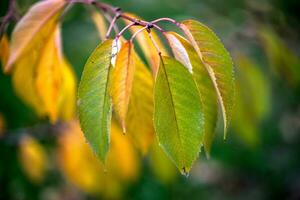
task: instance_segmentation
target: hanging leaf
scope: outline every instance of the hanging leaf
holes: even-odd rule
[[[156,75],[159,66],[160,60],[160,58],[158,54],[157,50],[153,44],[153,43],[149,37],[149,35],[147,31],[145,30],[138,35],[137,36],[137,40],[143,52],[144,53],[148,63],[151,67],[153,72],[153,75]],[[163,45],[160,39],[154,31],[151,32],[151,33],[159,48],[162,53],[162,55],[166,55],[167,56],[168,54]],[[132,26],[130,29],[132,33],[134,33],[140,29],[140,27],[136,26]],[[141,18],[131,13],[126,13],[126,15],[136,19],[141,19]],[[131,23],[129,21],[125,20],[125,23],[127,24]]]
[[[253,61],[249,58],[244,55],[238,55],[236,59],[237,67],[236,95],[236,103],[235,110],[232,122],[233,127],[235,131],[245,143],[249,146],[253,147],[260,143],[260,136],[259,127],[261,120],[263,120],[269,112],[270,108],[271,100],[270,88],[269,83],[266,77],[260,69],[260,67]]]
[[[200,99],[197,87],[191,75],[185,67],[177,61],[167,57],[163,57],[160,65],[155,84],[154,93],[154,124],[156,133],[158,137],[158,140],[163,149],[182,173],[187,174],[198,155],[204,132],[204,121]]]
[[[125,124],[128,107],[132,88],[132,84],[134,76],[135,67],[134,56],[134,51],[133,44],[129,41],[122,46],[120,51],[117,56],[115,66],[112,72],[111,93],[114,109],[121,123],[122,128],[124,133],[126,132],[126,126]]]
[[[173,164],[168,158],[156,142],[153,143],[150,153],[149,151],[150,163],[150,164],[152,172],[161,183],[168,184],[172,184],[176,179],[178,175],[176,167]]]
[[[56,28],[52,35],[43,48],[37,63],[36,70],[35,68],[36,75],[36,79],[35,83],[37,94],[40,98],[43,105],[39,105],[44,107],[46,112],[49,116],[51,122],[55,122],[58,117],[58,108],[59,98],[61,91],[62,74],[61,70],[62,60],[60,38],[60,32],[59,28]]]
[[[59,166],[62,171],[64,176],[73,184],[88,194],[99,195],[105,199],[120,199],[125,189],[124,185],[133,181],[135,181],[139,174],[140,167],[138,157],[129,139],[123,135],[121,129],[115,121],[112,121],[111,126],[111,149],[108,154],[107,159],[107,163],[105,168],[93,153],[87,144],[80,129],[79,123],[75,122],[67,123],[63,131],[59,136],[58,150],[57,157],[58,155]]]
[[[216,124],[218,112],[218,105],[216,93],[214,89],[213,82],[212,82],[208,73],[204,65],[191,44],[185,39],[181,36],[173,32],[169,32],[171,33],[166,33],[166,35],[176,59],[186,66],[188,70],[193,72],[192,74],[193,76],[199,91],[203,109],[205,129],[203,140],[203,144],[207,155],[209,157],[210,150],[212,145]]]
[[[154,139],[153,116],[153,80],[150,72],[142,61],[136,53],[134,56],[136,69],[135,72],[130,100],[126,121],[127,131],[132,138],[135,144],[141,151],[144,156],[148,151],[148,150]]]
[[[300,65],[300,58],[293,52],[288,47],[284,42],[275,32],[268,28],[264,27],[259,31],[260,40],[261,38],[262,43],[267,55],[269,64],[275,75],[284,79],[288,83],[293,86],[299,85],[300,81],[300,75],[299,71]]]
[[[98,157],[104,162],[109,149],[111,116],[111,100],[108,91],[110,76],[112,44],[112,40],[107,40],[96,48],[89,58],[86,64],[82,73],[81,79],[78,91],[78,102],[79,116],[81,127],[84,133],[87,140]]]
[[[59,116],[61,120],[68,121],[74,119],[76,114],[76,96],[77,82],[76,77],[72,68],[65,58],[63,58],[61,68],[62,77],[61,90],[59,105]]]
[[[9,43],[8,38],[6,34],[4,34],[0,39],[0,50],[1,48],[0,55],[0,59],[2,67],[3,70],[5,65],[6,65],[9,55]]]
[[[15,64],[14,69],[12,75],[12,82],[14,89],[14,90],[19,97],[24,101],[24,103],[31,107],[36,112],[38,116],[45,116],[46,114],[46,110],[43,105],[42,101],[40,97],[37,93],[36,86],[36,68],[40,55],[41,51],[37,49],[33,49],[30,53],[27,53],[18,60]]]
[[[22,168],[24,172],[32,182],[39,183],[41,183],[44,179],[47,167],[47,157],[46,152],[42,145],[35,139],[29,136],[25,136],[27,137],[22,138],[19,148],[19,158]]]
[[[234,102],[234,81],[233,72],[234,74],[233,66],[231,58],[229,54],[221,42],[213,32],[207,27],[199,22],[192,20],[184,20],[180,26],[193,46],[197,53],[207,70],[213,82],[222,111],[224,123],[224,139],[226,136],[226,132],[231,118]]]
[[[47,42],[48,38],[50,37],[56,26],[58,18],[67,1],[60,0],[46,0],[37,3],[33,5],[23,18],[19,21],[12,34],[10,50],[10,56],[6,66],[5,67],[5,71],[7,72],[11,70],[12,66],[21,56],[34,50],[39,51],[43,48],[43,44]]]
[[[97,29],[99,34],[99,39],[100,37],[101,41],[104,41],[106,39],[107,25],[106,25],[104,17],[97,11],[93,11],[91,16],[94,23]]]

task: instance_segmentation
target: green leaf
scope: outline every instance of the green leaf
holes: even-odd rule
[[[191,20],[186,20],[181,23],[181,26],[180,26],[195,49],[198,55],[202,61],[208,72],[213,82],[222,111],[224,123],[224,138],[226,137],[226,133],[231,117],[233,108],[234,100],[234,73],[233,66],[231,58],[229,54],[221,42],[215,34],[209,28],[197,21]]]
[[[191,167],[193,162],[197,157],[199,152],[204,130],[204,121],[200,99],[197,88],[192,76],[184,66],[174,59],[163,56],[159,69],[155,84],[154,93],[154,124],[159,143],[166,153],[182,173],[187,174]]]
[[[253,60],[249,58],[244,55],[238,55],[235,60],[236,60],[237,69],[236,72],[236,102],[233,119],[232,120],[232,126],[237,134],[238,134],[245,144],[251,147],[254,147],[260,143],[260,135],[259,126],[261,121],[269,114],[271,102],[270,85],[268,80],[260,68]]]
[[[209,158],[210,151],[214,137],[214,135],[218,113],[218,102],[216,93],[214,87],[213,83],[204,65],[196,52],[193,47],[186,39],[174,32],[165,33],[169,42],[176,59],[186,66],[192,73],[193,77],[195,81],[199,91],[203,109],[204,117],[204,128],[205,130],[203,138],[203,144],[207,155]]]
[[[84,68],[79,86],[78,97],[79,118],[82,130],[87,140],[98,157],[104,162],[109,148],[110,134],[110,130],[112,107],[111,98],[110,100],[108,86],[109,86],[111,62],[112,40],[107,40],[96,48],[89,58]]]

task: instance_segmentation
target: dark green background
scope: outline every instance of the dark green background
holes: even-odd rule
[[[275,78],[270,74],[267,60],[260,41],[250,35],[257,25],[266,25],[271,27],[283,40],[294,53],[300,54],[299,38],[300,24],[300,3],[296,0],[228,0],[224,1],[212,0],[114,0],[108,2],[120,7],[125,11],[136,13],[145,19],[150,20],[161,17],[169,17],[179,20],[189,18],[197,19],[212,28],[222,40],[231,53],[243,52],[259,63],[266,76],[270,77],[272,93],[271,112],[269,116],[261,122],[258,133],[262,142],[255,148],[247,146],[231,129],[225,142],[222,138],[221,131],[218,131],[217,138],[212,150],[211,159],[207,161],[202,154],[200,169],[196,168],[188,179],[179,175],[175,182],[169,185],[161,184],[153,175],[145,161],[142,175],[137,183],[129,187],[123,199],[203,199],[207,200],[214,199],[286,199],[293,200],[300,199],[300,87],[290,87],[284,80]],[[37,124],[47,124],[47,121],[38,119],[29,108],[24,105],[16,96],[13,91],[10,77],[0,73],[0,112],[6,119],[8,132],[12,136],[0,138],[0,199],[41,199],[42,194],[47,188],[59,192],[65,181],[60,173],[55,168],[50,171],[45,182],[41,185],[35,185],[29,182],[20,168],[17,158],[17,147],[18,135],[22,134],[23,127],[31,127]],[[75,5],[66,16],[62,27],[64,50],[67,57],[72,64],[79,78],[86,59],[99,42],[97,32],[88,15],[88,10],[80,5]],[[42,133],[38,139],[46,146],[50,153],[52,148],[55,148],[55,140],[53,136],[44,137]],[[67,199],[92,199],[96,198],[82,193],[75,189]],[[287,139],[281,127],[282,122],[290,124],[290,130],[295,133],[291,139]],[[29,0],[19,0],[18,4],[22,13],[26,11],[33,1]],[[0,11],[1,17],[6,13],[8,0],[0,0]],[[164,24],[165,29],[172,30],[173,26],[168,24]],[[7,30],[11,33],[12,24]],[[221,174],[218,179],[215,173]],[[49,130],[43,130],[46,134]]]

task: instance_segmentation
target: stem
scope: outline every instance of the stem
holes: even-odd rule
[[[133,40],[138,34],[147,29],[147,27],[144,27],[140,29],[133,34],[130,40],[130,42],[133,42]]]
[[[5,31],[7,26],[12,20],[16,21],[20,19],[20,16],[18,12],[17,11],[17,7],[16,0],[10,0],[8,10],[5,16],[1,19],[0,30],[0,38],[2,37]]]
[[[133,22],[131,23],[126,26],[118,33],[116,37],[117,39],[121,37],[124,32],[131,27],[137,24],[134,22]]]
[[[152,35],[150,29],[148,32],[149,37],[156,49],[159,55],[161,56],[161,52],[159,47],[155,40],[154,39]]]
[[[155,24],[162,21],[167,21],[172,23],[176,25],[176,26],[180,26],[180,23],[173,19],[169,18],[161,18],[151,21],[151,23]]]
[[[112,29],[115,25],[117,20],[119,17],[119,13],[116,13],[110,24],[109,28],[106,34],[106,39],[109,38],[110,32],[111,34]]]

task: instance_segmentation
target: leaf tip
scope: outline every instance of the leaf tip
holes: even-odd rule
[[[181,174],[185,176],[187,179],[189,176],[189,170],[185,167],[183,167],[181,171]]]

